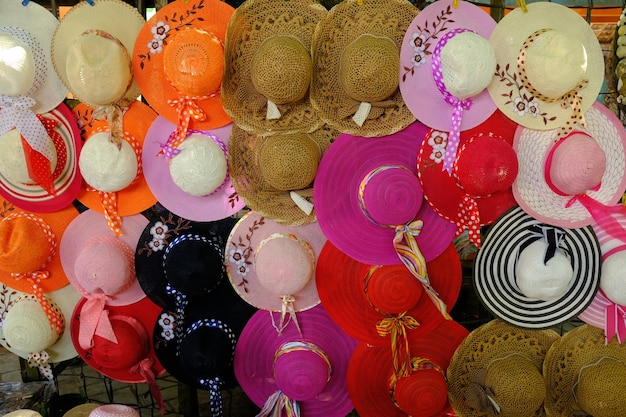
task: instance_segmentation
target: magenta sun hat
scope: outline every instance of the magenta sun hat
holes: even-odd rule
[[[228,161],[227,150],[232,124],[207,131],[190,131],[190,135],[180,147],[181,153],[170,159],[169,163],[163,155],[158,155],[171,132],[175,130],[176,126],[160,115],[152,124],[146,135],[143,148],[143,164],[144,176],[152,192],[159,202],[167,209],[178,216],[195,221],[211,221],[223,219],[234,214],[245,206],[245,202],[238,195],[231,182],[228,170]],[[182,162],[189,155],[193,155],[194,149],[186,148],[198,146],[197,154],[201,154],[207,149],[211,151],[217,149],[215,153],[210,154],[214,159],[201,161],[186,160],[184,165],[188,167],[197,166],[207,179],[215,182],[215,187],[210,187],[201,193],[194,191],[195,195],[188,192],[192,188],[203,188],[207,185],[198,181],[198,173],[184,172],[186,168],[178,163],[177,159]],[[220,181],[210,176],[216,172],[207,172],[203,167],[207,167],[215,161],[221,161],[221,168],[227,170],[221,172]],[[172,170],[177,167],[182,168],[172,176]],[[190,185],[184,179],[192,179],[195,185]],[[187,183],[183,186],[187,191],[176,184]],[[214,144],[219,146],[210,148]]]
[[[354,407],[347,391],[346,382],[347,366],[358,341],[346,335],[328,316],[321,304],[301,314],[301,322],[302,336],[293,326],[286,329],[278,337],[263,311],[256,312],[246,324],[240,336],[235,350],[234,365],[235,376],[246,395],[266,413],[261,415],[269,415],[272,411],[282,416],[281,407],[299,408],[301,415],[309,417],[345,417]]]
[[[419,121],[434,129],[449,131],[457,141],[459,132],[477,126],[489,117],[497,108],[486,88],[494,77],[496,62],[495,54],[488,40],[497,22],[487,13],[478,6],[461,0],[455,8],[452,0],[441,0],[428,5],[417,15],[408,28],[400,52],[400,78],[399,87],[406,105]],[[455,146],[450,153],[450,162],[454,162]]]
[[[402,264],[393,243],[397,227],[419,220],[423,222],[422,230],[415,239],[426,261],[432,260],[443,252],[451,242],[456,230],[455,224],[442,218],[425,202],[417,173],[417,161],[419,150],[428,128],[419,122],[414,122],[402,131],[375,139],[344,134],[339,135],[321,159],[314,185],[314,198],[319,225],[326,236],[336,247],[358,261],[369,264]]]

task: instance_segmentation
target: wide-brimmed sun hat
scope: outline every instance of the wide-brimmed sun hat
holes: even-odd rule
[[[280,133],[266,137],[246,131],[235,125],[232,130],[229,142],[230,177],[235,189],[250,209],[279,223],[295,226],[317,221],[313,197],[313,184],[319,163],[324,153],[340,133],[326,125],[310,133],[296,133],[286,134]]]
[[[327,240],[317,222],[299,226],[291,226],[280,224],[251,210],[243,216],[233,228],[226,243],[225,260],[227,273],[231,284],[241,298],[256,308],[269,311],[269,316],[265,318],[276,325],[278,332],[282,331],[292,320],[295,327],[300,326],[297,313],[311,308],[320,303],[316,282],[316,266],[319,255]]]
[[[449,132],[431,129],[424,140],[420,149],[418,161],[418,174],[426,201],[442,217],[456,224],[458,237],[465,229],[472,243],[479,248],[481,243],[481,227],[492,223],[506,211],[516,205],[512,192],[512,185],[517,176],[518,168],[517,157],[512,145],[517,125],[497,109],[489,118],[479,125],[460,133],[459,147],[452,165],[452,170],[449,174],[443,167],[445,154],[450,144]]]
[[[556,325],[573,318],[585,310],[595,296],[600,284],[601,258],[600,247],[593,229],[589,226],[582,228],[560,228],[544,224],[517,207],[504,214],[492,225],[476,257],[473,280],[476,292],[483,305],[497,317],[514,325],[527,328],[545,328]]]
[[[562,128],[566,131],[583,122],[587,117],[582,115],[591,107],[600,91],[604,77],[604,58],[601,46],[594,32],[585,19],[573,10],[564,5],[550,2],[537,2],[513,10],[500,20],[489,38],[495,52],[497,64],[496,73],[488,89],[493,100],[501,111],[517,123],[525,127],[541,130]]]
[[[406,0],[371,0],[367,1],[349,0],[336,4],[318,23],[312,40],[313,78],[309,97],[320,118],[341,132],[360,136],[373,137],[389,135],[403,129],[416,119],[405,103],[398,85],[400,66],[400,51],[403,39],[410,23],[418,13],[418,9]]]
[[[299,409],[301,414],[312,417],[343,417],[354,408],[346,387],[346,375],[348,364],[357,342],[342,331],[327,314],[321,304],[313,308],[301,313],[301,333],[293,326],[288,328],[278,336],[262,310],[254,314],[243,329],[236,347],[234,366],[235,374],[240,385],[248,397],[268,415],[282,415],[281,410]]]
[[[434,129],[450,132],[443,163],[445,170],[451,172],[459,141],[460,132],[481,124],[497,109],[486,88],[492,80],[496,65],[495,53],[488,40],[497,22],[487,13],[475,4],[465,1],[443,0],[429,5],[416,16],[406,31],[400,52],[400,80],[399,87],[406,105],[419,121]]]
[[[458,346],[447,369],[448,395],[450,403],[457,414],[463,417],[473,417],[493,415],[500,415],[508,417],[535,417],[546,416],[544,405],[547,395],[543,372],[544,360],[549,349],[560,337],[554,330],[548,329],[542,330],[526,329],[511,325],[498,319],[494,319],[473,330]]]
[[[390,350],[380,346],[373,346],[364,341],[358,344],[350,360],[346,382],[348,391],[359,416],[368,417],[380,416],[393,417],[421,416],[426,417],[450,415],[452,411],[447,398],[446,369],[456,349],[469,332],[461,325],[455,321],[445,321],[430,332],[411,339],[409,345],[411,364],[411,375],[396,378],[392,367],[393,358]]]
[[[615,338],[606,344],[603,329],[584,324],[567,332],[548,350],[543,366],[543,371],[547,389],[547,396],[545,406],[548,415],[558,415],[606,417],[620,415],[626,407],[626,399],[621,388],[626,382],[626,347]]]
[[[316,25],[328,12],[320,3],[312,0],[298,0],[285,2],[281,0],[247,0],[237,7],[228,25],[224,49],[225,59],[224,77],[221,90],[224,109],[238,126],[248,131],[263,135],[311,132],[319,128],[322,122],[314,110],[309,99],[309,89],[313,75],[313,67],[311,55],[311,44]]]

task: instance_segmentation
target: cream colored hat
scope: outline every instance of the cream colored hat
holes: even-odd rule
[[[86,404],[81,404],[72,408],[65,413],[62,417],[89,417],[89,415],[93,410],[101,405],[97,403],[84,403]]]

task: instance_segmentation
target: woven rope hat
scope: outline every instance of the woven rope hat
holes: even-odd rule
[[[621,415],[626,408],[626,400],[623,389],[626,383],[626,346],[613,339],[606,345],[603,329],[584,324],[565,333],[549,350],[545,358],[543,370],[548,392],[545,405],[548,414],[558,416],[583,416],[606,417]]]
[[[313,74],[312,60],[310,55],[312,38],[316,25],[328,12],[321,4],[312,0],[283,1],[279,0],[248,0],[237,7],[229,23],[225,43],[225,72],[221,90],[224,109],[240,128],[259,134],[310,132],[320,127],[321,121],[313,109],[309,99],[309,88]]]
[[[313,184],[319,162],[323,154],[339,133],[326,125],[310,133],[278,134],[266,137],[246,131],[235,125],[232,130],[229,145],[230,176],[234,187],[250,209],[279,223],[295,226],[306,224],[316,221],[315,208],[313,202]]]
[[[343,133],[369,137],[389,135],[406,127],[416,119],[405,104],[398,86],[400,48],[407,29],[418,12],[417,8],[405,0],[371,0],[367,1],[349,0],[338,4],[318,23],[313,39],[313,52],[314,74],[310,97],[312,103],[320,118]]]
[[[447,369],[448,393],[450,402],[455,412],[462,417],[481,417],[498,415],[504,417],[537,417],[546,415],[543,405],[546,397],[546,387],[542,373],[544,359],[549,348],[560,338],[554,330],[533,330],[520,328],[499,320],[495,319],[473,330],[458,346]]]
[[[574,125],[584,123],[583,113],[591,107],[601,89],[604,73],[604,59],[599,41],[588,23],[576,12],[561,4],[546,2],[530,3],[526,10],[517,7],[499,21],[489,40],[495,51],[497,63],[496,74],[488,88],[490,95],[500,110],[517,123],[525,127],[541,130],[561,128],[571,129]]]
[[[573,318],[585,310],[596,294],[600,281],[601,255],[599,245],[592,227],[566,229],[545,225],[517,207],[503,214],[491,227],[476,257],[473,281],[478,296],[483,305],[497,317],[511,324],[527,328],[547,328]]]

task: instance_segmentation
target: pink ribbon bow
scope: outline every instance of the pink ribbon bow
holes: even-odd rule
[[[166,410],[163,398],[159,388],[156,382],[156,378],[154,372],[152,368],[154,364],[154,360],[151,358],[145,358],[131,368],[130,371],[133,373],[141,375],[145,380],[148,384],[152,396],[156,401],[159,406],[161,415],[164,415]]]
[[[617,336],[619,343],[623,344],[626,339],[626,307],[615,303],[611,303],[605,307],[605,320],[604,327],[607,345],[612,340],[614,336]]]
[[[87,296],[87,300],[83,305],[80,314],[81,319],[80,321],[78,342],[81,348],[87,350],[93,346],[93,336],[97,335],[115,343],[118,343],[117,339],[108,316],[108,311],[106,308],[107,301],[111,299],[109,296],[102,294],[91,294]]]

